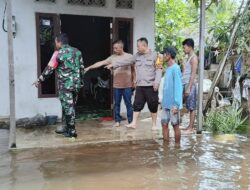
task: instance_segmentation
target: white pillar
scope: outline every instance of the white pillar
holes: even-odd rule
[[[8,40],[8,54],[9,74],[9,89],[10,109],[10,123],[9,142],[9,148],[16,148],[16,126],[15,107],[15,87],[14,68],[14,64],[13,45],[13,39],[12,16],[12,2],[11,0],[7,0],[7,20]]]
[[[198,113],[197,118],[198,124],[197,133],[201,133],[203,125],[203,87],[204,69],[204,57],[205,53],[204,49],[205,43],[205,11],[206,5],[205,0],[201,0],[200,3],[200,29],[199,48],[199,86],[198,91],[199,89],[198,96]]]

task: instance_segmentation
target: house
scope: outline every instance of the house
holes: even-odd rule
[[[16,118],[31,117],[37,114],[49,114],[61,116],[61,106],[57,96],[56,79],[54,75],[37,90],[32,84],[40,74],[47,64],[54,49],[53,45],[54,35],[64,31],[69,35],[72,46],[76,47],[82,51],[84,60],[86,66],[90,65],[111,55],[111,44],[114,39],[122,39],[125,43],[125,48],[127,52],[136,53],[136,40],[141,37],[148,37],[150,48],[154,49],[154,0],[20,0],[18,1],[12,1],[13,13],[16,30],[14,41],[15,86],[16,108]],[[8,69],[7,34],[2,28],[0,31],[0,94],[0,118],[4,118],[9,117],[9,86]],[[93,78],[97,78],[101,74],[103,70],[97,70],[85,76],[87,81],[85,91],[81,92],[79,103],[81,107],[87,102],[89,97],[84,94],[91,95],[93,89],[90,84]],[[0,0],[0,15],[4,14],[5,0]],[[122,105],[122,113],[126,110],[124,105]],[[112,100],[107,107],[112,108]],[[112,89],[111,87],[109,96],[112,97]]]

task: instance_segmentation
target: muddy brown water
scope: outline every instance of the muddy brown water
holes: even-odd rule
[[[0,130],[0,190],[55,190],[59,189],[66,190],[152,190],[199,189],[204,190],[223,189],[228,190],[243,189],[250,190],[250,140],[244,137],[237,137],[237,141],[231,142],[219,142],[209,135],[186,137],[182,137],[181,147],[175,147],[173,143],[165,144],[160,140],[151,140],[145,141],[129,142],[117,145],[113,144],[53,149],[35,149],[21,150],[10,152],[6,149],[7,143],[7,131]]]

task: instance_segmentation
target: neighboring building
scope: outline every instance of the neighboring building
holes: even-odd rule
[[[51,114],[61,116],[61,108],[59,100],[57,98],[56,82],[54,76],[49,80],[39,89],[34,88],[32,84],[47,64],[50,57],[53,51],[53,36],[61,31],[69,34],[71,42],[71,45],[80,49],[83,53],[85,64],[87,66],[110,55],[111,51],[111,43],[113,39],[120,38],[126,42],[126,51],[136,53],[136,40],[140,37],[148,37],[150,48],[154,49],[154,0],[20,0],[16,1],[12,1],[13,9],[13,15],[16,21],[16,36],[14,40],[15,78],[16,96],[16,118],[31,117],[37,114]],[[9,92],[8,69],[7,34],[1,28],[0,36],[0,117],[8,117],[9,113]],[[3,15],[5,0],[0,0],[0,15]],[[87,80],[90,81],[90,77],[95,77],[100,74],[100,70],[92,73]],[[84,96],[86,98],[83,94],[80,98],[80,102],[84,102]],[[125,107],[123,104],[121,112],[125,112]]]

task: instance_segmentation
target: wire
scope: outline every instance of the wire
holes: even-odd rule
[[[5,5],[3,17],[2,24],[2,28],[4,32],[8,32],[7,31],[5,28],[5,17],[7,5],[7,1],[5,1]]]

